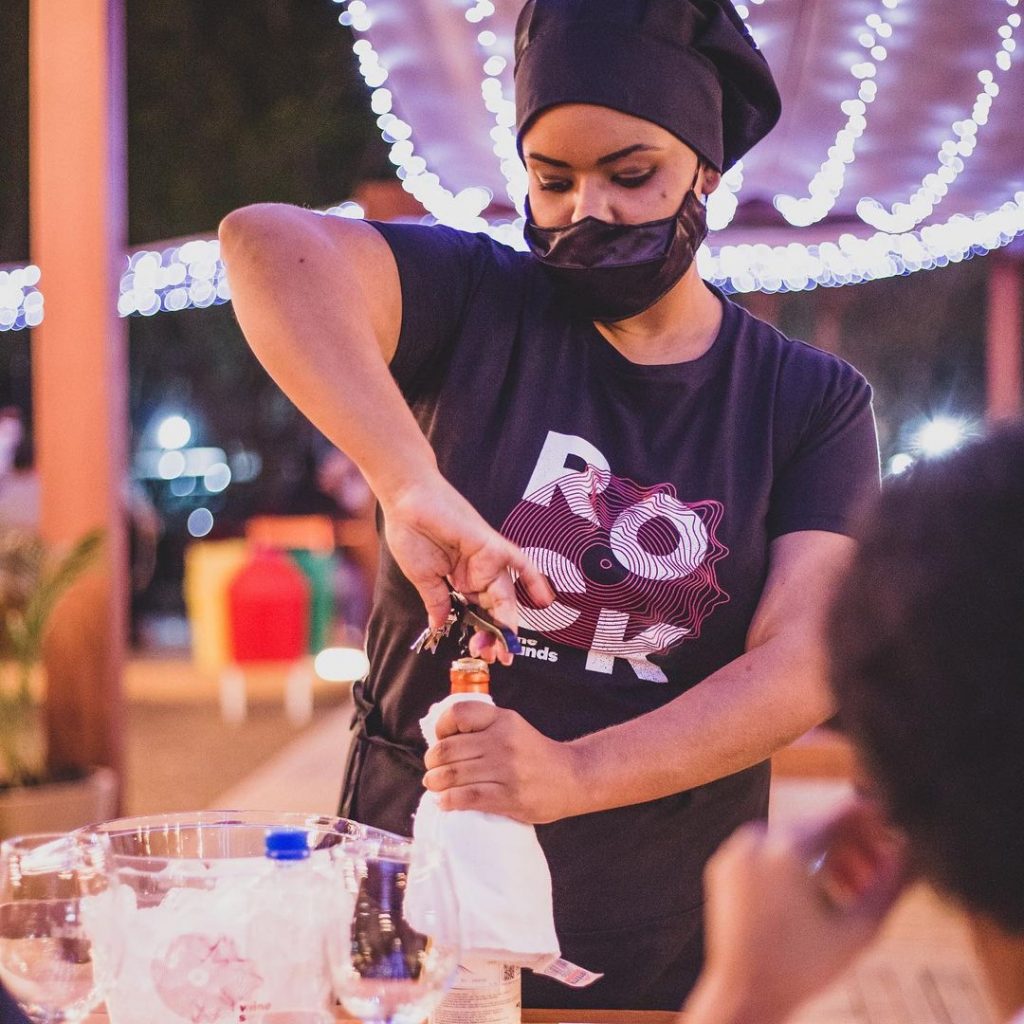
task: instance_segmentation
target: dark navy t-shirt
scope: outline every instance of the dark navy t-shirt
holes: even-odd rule
[[[2,986],[0,986],[0,1024],[29,1024],[29,1020],[12,998]]]
[[[490,523],[526,550],[551,581],[558,599],[549,609],[521,608],[522,655],[508,668],[492,668],[492,692],[497,705],[513,708],[551,739],[568,740],[657,709],[743,653],[745,638],[765,581],[771,540],[801,529],[847,533],[852,511],[865,491],[878,486],[878,457],[869,386],[859,373],[839,358],[788,339],[723,296],[724,318],[713,346],[696,360],[668,365],[639,365],[626,360],[592,325],[562,309],[539,264],[489,238],[434,226],[379,224],[399,266],[403,305],[401,337],[390,369],[436,454],[440,471]],[[654,933],[662,944],[698,926],[702,865],[738,824],[767,813],[767,763],[691,791],[643,804],[564,820],[537,829],[552,869],[558,929],[565,953],[593,970],[610,970],[593,958]],[[457,653],[451,641],[432,656],[408,650],[426,620],[422,604],[385,549],[367,638],[371,668],[362,693],[371,710],[365,727],[378,747],[356,778],[350,812],[373,824],[407,833],[419,793],[424,749],[417,721],[448,689],[448,664]],[[392,745],[405,746],[416,756],[397,756]]]

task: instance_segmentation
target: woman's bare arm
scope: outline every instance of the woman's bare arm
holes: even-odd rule
[[[382,236],[369,225],[288,206],[267,204],[243,208],[226,217],[220,227],[221,252],[227,268],[235,311],[248,343],[271,376],[317,426],[356,462],[379,499],[385,502],[436,468],[433,454],[389,372],[387,365],[397,348],[402,314],[402,299],[396,262]]]
[[[359,466],[382,506],[392,555],[423,598],[431,625],[441,625],[450,607],[445,577],[511,627],[518,622],[511,570],[520,574],[533,599],[543,605],[553,599],[546,582],[522,552],[495,532],[441,476],[432,451],[387,368],[398,344],[402,315],[402,297],[397,266],[388,244],[372,226],[289,206],[267,204],[244,208],[229,215],[220,226],[221,253],[227,268],[236,315],[250,346],[267,371],[310,420]]]

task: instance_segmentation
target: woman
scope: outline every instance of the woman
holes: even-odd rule
[[[859,492],[877,484],[877,455],[867,383],[842,361],[789,341],[701,282],[692,258],[705,233],[703,201],[725,171],[776,122],[780,106],[771,75],[730,4],[699,0],[541,0],[524,8],[516,34],[519,141],[529,174],[529,254],[438,226],[345,223],[287,207],[260,206],[229,215],[220,232],[239,321],[262,363],[325,434],[356,461],[382,505],[386,543],[367,642],[372,670],[357,692],[359,719],[342,809],[363,821],[406,832],[423,784],[442,794],[445,807],[490,810],[535,823],[550,862],[563,955],[606,977],[588,989],[571,992],[539,977],[524,982],[525,1004],[678,1008],[701,963],[700,871],[713,850],[740,823],[766,814],[770,753],[831,714],[821,669],[820,616],[831,582],[850,554],[847,515]],[[450,610],[447,581],[523,633],[523,656],[476,647],[503,662],[491,685],[499,709],[460,707],[440,721],[440,742],[424,755],[416,721],[444,691],[452,640],[434,658],[409,652],[426,610],[436,628]]]

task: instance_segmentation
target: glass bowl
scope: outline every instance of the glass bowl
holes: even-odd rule
[[[108,903],[110,919],[97,923],[96,957],[103,958],[104,935],[124,939],[121,963],[107,1001],[111,1024],[179,1023],[240,1024],[259,1021],[266,1012],[319,1014],[330,1007],[331,987],[326,945],[329,932],[350,918],[349,895],[338,877],[337,862],[343,847],[410,842],[350,820],[317,815],[225,810],[147,816],[114,820],[89,828],[109,842],[114,898]],[[279,862],[264,855],[267,831],[284,828],[304,831],[309,856]]]

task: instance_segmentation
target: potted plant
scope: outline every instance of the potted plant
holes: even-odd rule
[[[78,778],[53,778],[46,770],[46,752],[32,685],[51,615],[60,597],[94,560],[102,543],[101,531],[88,532],[63,557],[54,556],[39,537],[27,530],[0,527],[0,836],[19,833],[70,829],[110,815],[114,809],[116,781],[111,770],[99,767]]]

